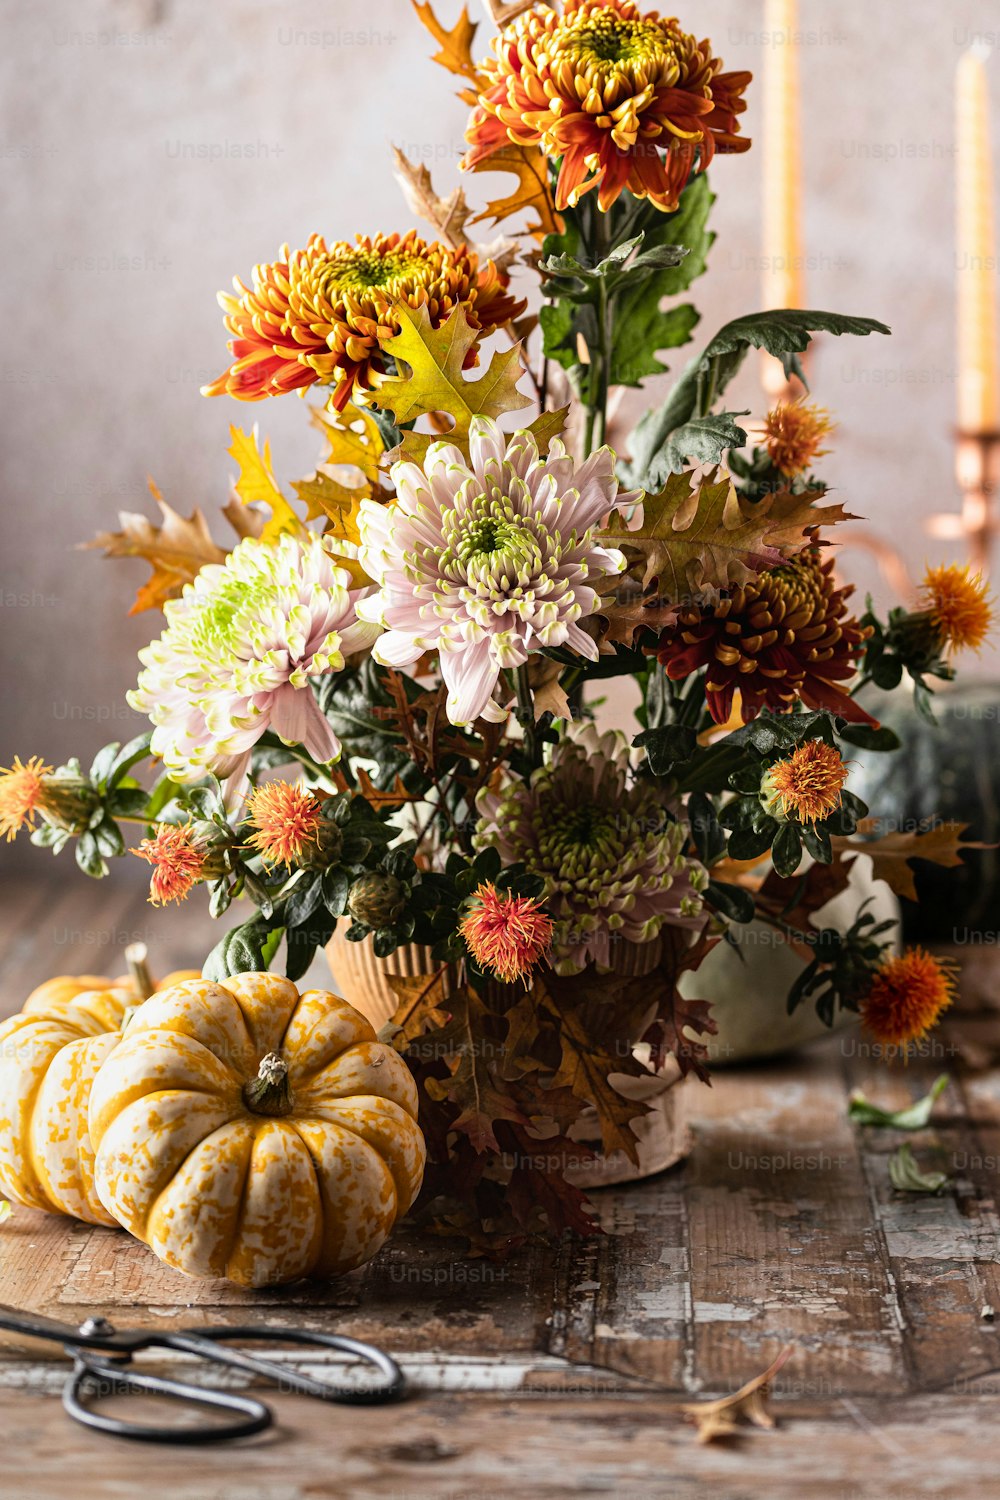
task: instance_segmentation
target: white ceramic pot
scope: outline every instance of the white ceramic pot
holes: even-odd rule
[[[734,925],[735,946],[720,942],[696,970],[682,976],[679,987],[684,996],[709,1000],[718,1029],[717,1036],[705,1039],[713,1066],[778,1055],[830,1035],[811,1001],[802,1002],[791,1017],[787,1013],[787,995],[792,984],[806,966],[804,958],[769,924],[758,920],[741,927]],[[895,920],[894,951],[898,951],[900,939],[900,907],[888,884],[874,879],[870,857],[861,854],[852,860],[849,886],[816,912],[812,924],[846,931],[854,921],[865,898],[871,898],[869,909],[877,921]],[[833,1027],[838,1030],[858,1024],[854,1013],[839,1011]]]

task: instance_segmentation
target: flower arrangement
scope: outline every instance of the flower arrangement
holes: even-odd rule
[[[204,392],[249,401],[307,393],[325,448],[315,473],[283,491],[256,431],[233,430],[236,546],[220,549],[199,512],[185,520],[157,495],[163,525],[132,516],[98,544],[153,565],[135,608],[162,608],[166,626],[145,651],[130,705],[151,719],[151,732],[54,771],[35,756],[0,774],[0,831],[58,851],[73,841],[79,868],[94,877],[130,848],[151,866],[150,901],[183,902],[201,885],[220,919],[240,897],[245,911],[205,961],[208,979],[281,965],[296,981],[335,932],[385,960],[402,948],[424,955],[421,972],[391,979],[396,1008],[385,1031],[416,1074],[430,1159],[422,1212],[484,1245],[511,1244],[540,1226],[593,1228],[582,1192],[570,1182],[583,1112],[597,1111],[602,1149],[636,1155],[636,1119],[650,1106],[620,1092],[620,1080],[704,1073],[712,994],[684,999],[678,981],[742,923],[768,921],[803,957],[788,1007],[813,1003],[829,1025],[842,1010],[858,1012],[879,1042],[903,1052],[933,1025],[952,997],[953,975],[923,950],[893,957],[888,929],[861,906],[847,932],[813,925],[810,916],[847,885],[851,859],[866,852],[883,878],[904,881],[909,858],[959,862],[959,831],[877,836],[849,782],[851,747],[890,752],[898,742],[878,721],[878,695],[910,675],[917,704],[931,714],[931,680],[950,680],[954,652],[982,644],[992,616],[983,581],[954,566],[932,568],[913,606],[857,613],[829,546],[844,513],[816,472],[834,423],[806,398],[801,357],[813,336],[888,334],[872,319],[790,309],[738,317],[701,345],[663,400],[618,435],[614,393],[663,373],[662,353],[693,340],[699,314],[682,296],[708,265],[713,154],[747,150],[739,119],[750,75],[724,72],[709,44],[628,0],[518,6],[482,62],[466,11],[449,30],[426,3],[415,5],[469,106],[465,171],[512,173],[516,187],[475,215],[462,188],[438,197],[428,171],[396,154],[406,198],[440,238],[360,233],[354,245],[312,237],[222,296],[232,363]],[[752,347],[779,358],[804,391],[744,428],[725,390]],[[597,728],[595,699],[617,680],[631,685],[639,733]],[[504,229],[488,247],[472,238],[487,218]],[[514,276],[535,286],[530,300],[511,291]]]

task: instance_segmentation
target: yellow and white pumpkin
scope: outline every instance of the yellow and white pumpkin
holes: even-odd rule
[[[425,1159],[414,1080],[397,1052],[378,1041],[370,1024],[345,1001],[323,990],[303,992],[280,976],[257,972],[227,979],[224,986],[206,980],[181,984],[148,1000],[135,1014],[124,1037],[104,1063],[91,1091],[90,1133],[96,1149],[96,1192],[113,1217],[167,1263],[192,1276],[221,1277],[252,1287],[281,1284],[307,1276],[329,1277],[350,1270],[374,1255],[419,1191]]]
[[[100,1201],[94,1188],[93,1155],[88,1129],[89,1095],[95,1075],[119,1038],[123,1020],[141,998],[134,979],[85,975],[55,977],[32,991],[21,1012],[0,1025],[0,1191],[19,1204],[108,1226],[116,1222]],[[192,971],[180,971],[165,983],[189,977]]]

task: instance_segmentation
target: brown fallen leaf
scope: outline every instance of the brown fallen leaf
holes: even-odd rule
[[[680,1410],[697,1426],[699,1443],[705,1443],[739,1434],[743,1422],[765,1429],[772,1429],[777,1425],[767,1408],[770,1383],[795,1351],[795,1346],[787,1345],[766,1370],[746,1383],[732,1395],[711,1401],[683,1405]]]
[[[165,501],[151,478],[147,483],[164,519],[160,526],[141,513],[121,512],[119,516],[121,531],[99,533],[92,541],[80,544],[83,549],[102,548],[106,557],[138,557],[149,563],[153,570],[152,575],[139,589],[130,613],[135,614],[150,609],[161,609],[167,600],[179,596],[185,584],[191,582],[203,566],[210,563],[223,564],[227,554],[212,538],[203,513],[196,507],[188,518],[184,518]]]
[[[916,902],[918,897],[910,860],[925,860],[946,868],[961,867],[963,851],[990,849],[998,846],[975,841],[963,842],[961,836],[969,825],[956,822],[943,822],[924,831],[893,832],[874,840],[837,837],[832,840],[835,853],[840,859],[848,859],[860,854],[867,854],[872,858],[874,878],[886,882],[895,893]],[[860,834],[875,826],[875,819],[865,819],[859,825]]]
[[[458,186],[444,199],[435,192],[429,169],[410,160],[401,149],[393,146],[393,153],[395,164],[394,173],[409,207],[418,216],[435,227],[444,241],[455,249],[465,243],[464,233],[471,211],[462,188]]]

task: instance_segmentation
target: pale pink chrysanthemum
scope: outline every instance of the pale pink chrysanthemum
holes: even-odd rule
[[[595,530],[615,504],[618,489],[611,450],[604,447],[578,467],[561,442],[554,439],[547,456],[540,455],[534,436],[526,430],[507,437],[490,418],[476,417],[471,422],[469,459],[447,441],[430,445],[423,468],[406,461],[392,466],[398,501],[391,506],[363,501],[360,518],[362,568],[378,583],[378,591],[359,603],[358,615],[385,628],[372,653],[384,666],[410,666],[426,652],[437,652],[448,693],[447,713],[454,724],[467,725],[482,716],[496,721],[505,711],[494,701],[501,671],[522,666],[534,650],[563,646],[594,660],[599,648],[579,623],[599,610],[610,581],[626,568],[623,553],[599,545]]]
[[[498,891],[491,882],[480,884],[474,895],[473,903],[460,925],[461,935],[481,968],[508,984],[527,977],[544,958],[550,947],[552,938],[552,922],[536,899]]]
[[[149,716],[154,726],[151,747],[178,781],[192,781],[212,773],[237,785],[246,773],[253,747],[268,729],[288,745],[300,745],[322,765],[337,758],[341,747],[319,707],[308,679],[342,669],[347,654],[371,645],[379,631],[355,617],[359,591],[350,587],[350,575],[332,559],[319,537],[283,535],[276,544],[248,538],[239,544],[222,565],[206,565],[178,599],[166,602],[167,629],[138,655],[145,666],[136,689],[126,694],[131,707]]]

